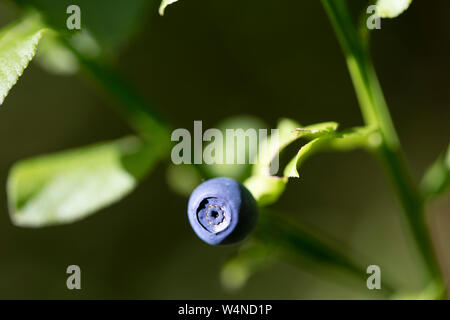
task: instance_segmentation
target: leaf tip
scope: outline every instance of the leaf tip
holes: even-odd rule
[[[173,3],[177,2],[179,0],[163,0],[161,3],[160,7],[159,8],[159,12],[160,16],[163,16],[165,12],[166,7]]]
[[[413,0],[378,0],[376,5],[377,7],[377,13],[380,17],[385,18],[395,18],[407,10],[410,5],[412,1]]]

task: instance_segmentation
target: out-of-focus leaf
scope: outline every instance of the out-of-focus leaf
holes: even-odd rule
[[[377,8],[377,13],[380,17],[387,18],[394,18],[398,16],[406,10],[407,10],[410,5],[412,1],[413,0],[378,0],[376,4]]]
[[[13,0],[18,4],[24,7],[30,6],[40,11],[50,26],[59,32],[71,35],[79,32],[76,30],[72,31],[67,29],[66,22],[70,15],[65,12],[70,5],[76,5],[80,7],[81,15],[81,30],[90,33],[99,44],[105,54],[109,54],[136,32],[138,28],[143,21],[149,5],[154,4],[150,1],[146,0],[129,0],[127,1],[119,0],[19,0]]]
[[[215,127],[220,130],[225,143],[222,150],[217,150],[219,154],[217,156],[223,160],[224,164],[205,164],[202,169],[210,176],[226,176],[241,181],[249,175],[251,171],[250,159],[256,158],[256,151],[254,155],[249,147],[250,142],[246,136],[248,129],[256,131],[258,142],[259,140],[259,129],[264,129],[266,126],[262,120],[252,116],[238,116],[234,117],[228,118],[222,121]],[[235,136],[233,137],[234,143],[231,143],[227,137],[226,132],[227,129],[234,129]],[[244,155],[246,160],[244,164],[237,164],[237,155]],[[226,164],[224,160],[228,157],[235,159],[234,164]],[[204,147],[206,147],[206,142],[204,142]],[[240,141],[244,143],[239,143]]]
[[[323,122],[325,123],[321,123],[315,124],[301,128],[299,128],[295,130],[299,133],[299,137],[305,136],[306,135],[314,137],[316,136],[320,136],[326,134],[333,133],[337,130],[338,126],[339,125],[335,122]]]
[[[79,67],[78,62],[76,58],[71,51],[60,43],[56,34],[48,34],[44,37],[43,37],[39,44],[37,55],[37,62],[45,69],[49,72],[57,74],[66,75],[73,74],[77,72]]]
[[[229,291],[235,291],[240,289],[244,286],[251,275],[261,269],[268,266],[272,258],[275,254],[275,251],[270,249],[261,243],[255,240],[251,240],[243,245],[236,254],[226,261],[222,268],[220,276],[222,285]]]
[[[259,152],[258,156],[257,163],[253,165],[252,175],[244,181],[244,185],[248,188],[260,206],[265,206],[276,202],[283,192],[287,182],[287,178],[274,176],[271,175],[271,166],[275,157],[287,146],[298,138],[298,132],[295,131],[302,126],[296,122],[289,119],[281,119],[277,127],[279,133],[275,136],[268,136],[265,144],[260,144],[263,148],[257,151]]]
[[[76,73],[79,69],[80,65],[78,57],[72,50],[76,50],[78,54],[88,59],[95,59],[99,57],[101,53],[101,48],[97,42],[87,30],[82,30],[71,37],[67,43],[64,43],[61,38],[60,34],[54,33],[47,34],[40,42],[37,52],[37,60],[43,68],[52,73],[63,75],[68,75]]]
[[[102,53],[102,49],[99,43],[92,35],[88,30],[82,30],[73,35],[69,42],[73,47],[75,49],[86,58],[94,59],[99,57]]]
[[[408,293],[404,292],[397,293],[391,296],[390,300],[447,300],[447,294],[445,286],[440,283],[433,281],[422,291],[413,293],[409,292]]]
[[[14,86],[26,67],[33,58],[35,54],[38,43],[46,29],[40,20],[36,15],[30,14],[22,20],[6,27],[0,32],[0,105],[2,104],[10,89]]]
[[[179,0],[162,0],[162,1],[159,8],[159,13],[161,16],[164,15],[165,10],[169,5],[174,3],[178,1]]]
[[[176,165],[171,164],[167,170],[167,182],[169,186],[172,190],[180,195],[188,197],[197,186],[202,182],[202,178],[197,170],[191,165],[184,164]]]
[[[11,219],[15,225],[26,227],[40,227],[50,225],[68,223],[81,219],[98,210],[119,200],[134,189],[139,179],[154,165],[161,155],[154,148],[135,137],[131,137],[115,141],[49,155],[42,156],[21,161],[13,166],[9,175],[7,188]]]
[[[270,137],[267,144],[268,147],[263,150],[263,154],[258,163],[254,166],[253,175],[247,179],[244,183],[254,196],[260,206],[265,206],[275,202],[280,197],[284,190],[289,177],[299,177],[298,168],[306,159],[317,151],[328,150],[346,151],[358,148],[371,148],[376,146],[379,142],[379,136],[378,131],[373,128],[365,127],[352,129],[341,132],[336,132],[338,125],[334,122],[321,123],[303,127],[291,120],[285,119],[280,122],[278,127],[279,131],[278,138]],[[272,165],[275,158],[284,148],[299,138],[304,138],[310,141],[302,146],[294,158],[284,168],[282,176],[273,176],[270,174]]]
[[[450,145],[445,153],[443,153],[431,166],[426,172],[422,180],[421,185],[422,192],[426,199],[427,198],[445,192],[450,186]]]

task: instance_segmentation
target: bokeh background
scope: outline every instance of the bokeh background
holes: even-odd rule
[[[108,103],[83,76],[59,76],[48,73],[33,61],[0,108],[0,184],[4,191],[0,193],[0,298],[60,298],[189,299],[248,298],[252,299],[379,298],[378,293],[367,290],[364,283],[348,287],[327,277],[280,260],[254,274],[242,290],[231,292],[221,286],[219,274],[222,265],[238,247],[212,247],[201,242],[190,229],[186,216],[187,199],[173,192],[166,182],[167,163],[160,163],[135,191],[124,200],[84,220],[70,225],[37,229],[26,229],[13,226],[9,220],[5,188],[8,170],[19,159],[120,137],[132,131]],[[335,120],[344,128],[363,124],[343,56],[320,1],[269,0],[184,0],[169,8],[163,18],[157,14],[158,0],[149,5],[144,24],[117,51],[117,68],[168,118],[179,127],[192,129],[194,120],[203,120],[204,127],[214,127],[224,119],[239,115],[250,115],[260,118],[273,128],[280,117],[290,117],[304,124]],[[361,251],[405,290],[420,288],[417,277],[421,267],[415,261],[403,227],[399,205],[386,177],[375,159],[360,150],[350,153],[317,155],[304,165],[300,179],[291,181],[285,193],[272,209],[299,222],[309,224]],[[450,116],[450,31],[447,21],[450,2],[441,1],[415,1],[407,12],[395,20],[382,20],[382,29],[373,32],[372,52],[382,85],[415,179],[419,180],[425,169],[448,145]],[[449,200],[441,199],[431,205],[433,234],[444,269],[450,270],[448,248],[450,221]],[[82,272],[82,290],[69,291],[66,287],[66,267],[71,264],[80,265]],[[19,12],[9,1],[0,0],[0,27],[13,20]],[[350,1],[355,13],[363,9],[365,1]]]

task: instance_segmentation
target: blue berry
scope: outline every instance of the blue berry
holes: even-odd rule
[[[248,190],[240,183],[230,178],[215,178],[206,181],[199,185],[191,194],[188,205],[188,216],[190,224],[195,232],[202,240],[211,245],[228,244],[237,242],[245,238],[251,231],[256,223],[258,211],[256,201]]]

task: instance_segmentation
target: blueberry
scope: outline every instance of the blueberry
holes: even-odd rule
[[[189,221],[193,229],[200,239],[211,245],[228,244],[237,242],[245,238],[251,231],[256,223],[258,211],[256,201],[248,190],[240,183],[233,179],[220,177],[208,180],[199,185],[191,194],[188,205],[188,215]]]

